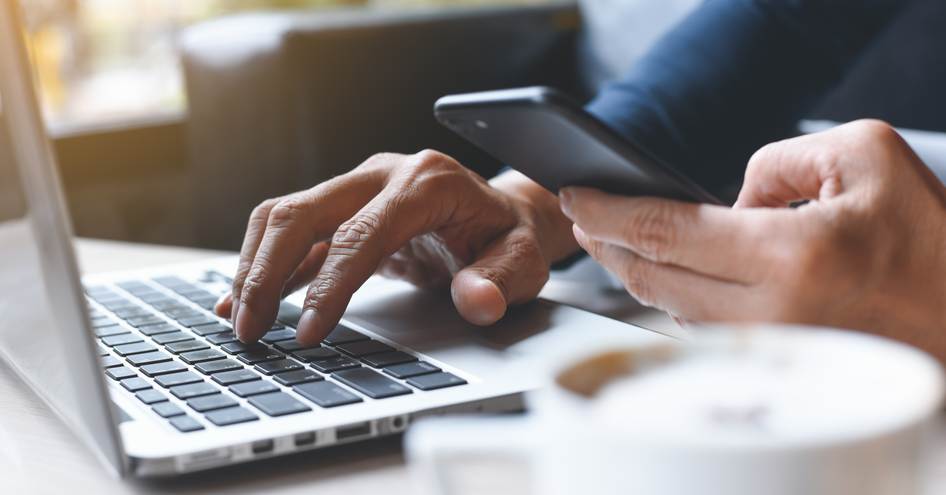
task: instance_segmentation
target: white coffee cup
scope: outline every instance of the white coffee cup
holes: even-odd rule
[[[924,438],[943,398],[944,382],[940,367],[932,358],[906,345],[861,333],[805,327],[768,326],[747,328],[697,329],[694,341],[640,347],[574,350],[576,359],[548,369],[549,386],[528,395],[530,413],[519,418],[441,418],[422,421],[409,431],[406,441],[410,464],[419,483],[433,493],[476,493],[453,482],[458,467],[486,459],[502,464],[525,460],[534,494],[594,494],[857,495],[904,495],[918,492]],[[509,476],[498,470],[480,470],[476,477]]]

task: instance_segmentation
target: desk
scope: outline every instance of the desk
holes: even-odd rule
[[[22,382],[4,365],[0,365],[0,489],[6,493],[91,493],[105,495],[131,493],[265,493],[276,494],[311,493],[348,495],[410,492],[409,480],[400,446],[400,438],[387,438],[191,475],[164,481],[112,480],[74,436]],[[168,263],[196,261],[228,253],[188,249],[139,245],[102,241],[80,240],[77,244],[80,262],[87,273],[135,268]],[[595,309],[650,328],[673,333],[673,325],[661,314],[624,303],[619,294],[595,294]],[[932,442],[935,469],[930,472],[927,494],[946,494],[946,415],[942,415]],[[556,286],[554,280],[546,293],[564,302],[580,291],[587,299],[588,290],[571,290],[567,284]]]

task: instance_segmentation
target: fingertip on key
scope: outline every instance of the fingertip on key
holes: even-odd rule
[[[248,343],[254,342],[259,338],[261,324],[255,314],[249,306],[243,306],[238,313],[235,321],[233,321],[234,331],[237,337],[241,342]]]
[[[320,343],[325,336],[320,329],[319,315],[315,309],[311,308],[306,308],[299,320],[297,327],[297,340],[304,345],[314,345]]]

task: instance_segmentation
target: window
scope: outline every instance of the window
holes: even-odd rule
[[[130,121],[180,115],[187,107],[174,42],[176,34],[192,23],[228,13],[258,9],[289,9],[347,7],[392,8],[435,4],[452,5],[519,3],[540,3],[544,0],[21,0],[24,8],[27,37],[39,80],[42,104],[51,127],[83,127],[126,123]]]

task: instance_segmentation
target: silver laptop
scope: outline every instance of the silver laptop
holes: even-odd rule
[[[561,335],[603,342],[612,340],[648,342],[666,337],[573,308],[542,301],[511,313],[502,323],[487,329],[472,327],[456,316],[448,296],[420,292],[401,282],[371,279],[355,296],[344,320],[319,347],[301,348],[293,338],[300,294],[283,303],[277,323],[257,345],[236,342],[228,321],[215,316],[210,309],[219,295],[229,290],[236,260],[232,257],[192,265],[80,278],[72,247],[70,223],[38,107],[20,33],[19,14],[13,0],[0,0],[0,331],[0,355],[51,406],[115,475],[158,476],[189,472],[403,432],[419,416],[457,412],[503,412],[522,408],[521,393],[541,385],[531,366],[515,366],[547,352]]]

